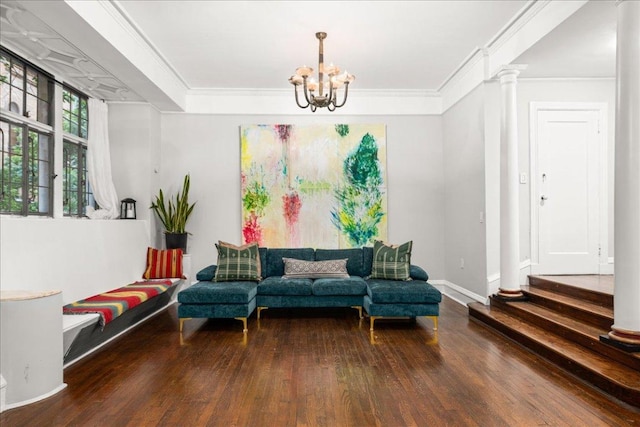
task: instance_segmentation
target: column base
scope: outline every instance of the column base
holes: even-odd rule
[[[493,295],[496,297],[503,300],[516,301],[523,301],[527,300],[522,291],[518,289],[516,290],[508,290],[500,288],[497,294]]]
[[[612,330],[607,334],[600,335],[600,341],[628,352],[640,352],[640,332],[636,332],[617,328],[612,326]]]

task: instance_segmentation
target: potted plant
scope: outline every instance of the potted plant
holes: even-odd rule
[[[155,197],[155,201],[151,204],[150,209],[153,209],[162,223],[165,229],[165,240],[167,249],[181,248],[186,254],[187,241],[188,233],[185,228],[189,217],[191,214],[196,203],[189,204],[190,175],[188,173],[184,179],[182,190],[178,192],[174,199],[170,198],[165,199],[162,189],[159,190],[159,194]]]

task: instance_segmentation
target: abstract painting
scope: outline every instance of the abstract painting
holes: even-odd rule
[[[366,124],[302,125],[279,124],[275,125],[241,125],[241,171],[242,235],[245,243],[257,241],[261,246],[276,247],[352,248],[372,245],[375,240],[387,240],[386,130],[384,125]]]

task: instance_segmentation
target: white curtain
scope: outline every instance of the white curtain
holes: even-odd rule
[[[108,107],[106,103],[89,97],[88,103],[89,111],[89,125],[87,155],[87,173],[94,197],[100,208],[96,210],[87,207],[87,216],[92,219],[114,219],[119,217],[119,202],[113,182],[112,177],[110,151],[108,133]]]

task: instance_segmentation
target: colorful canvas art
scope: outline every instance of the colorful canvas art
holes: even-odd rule
[[[241,127],[241,169],[242,233],[245,244],[256,241],[263,247],[284,247],[346,248],[373,245],[374,240],[387,240],[386,134],[384,125],[359,124],[316,125],[284,125],[249,125]]]

